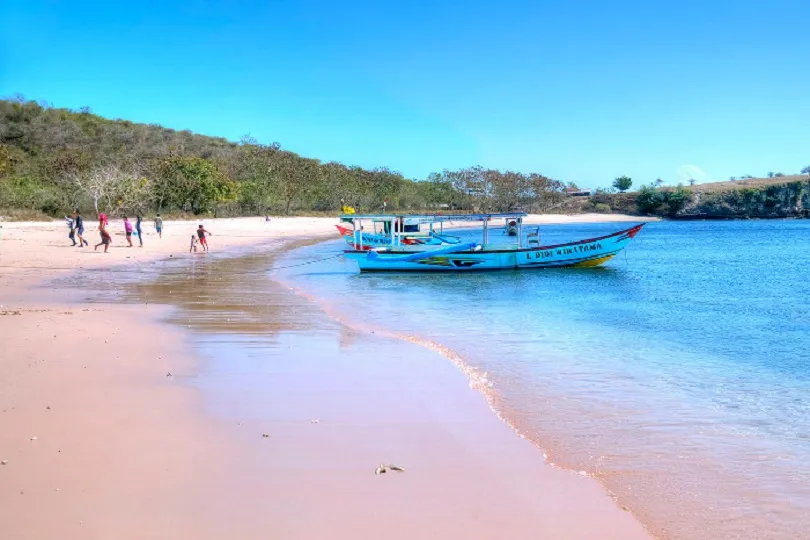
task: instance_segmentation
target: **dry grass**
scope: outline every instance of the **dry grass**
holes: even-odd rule
[[[810,175],[791,175],[787,176],[770,178],[756,178],[731,181],[708,183],[696,185],[688,188],[694,191],[707,193],[729,191],[741,189],[756,189],[774,185],[780,185],[800,181],[810,181]]]

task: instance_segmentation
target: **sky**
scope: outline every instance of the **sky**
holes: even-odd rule
[[[637,186],[662,178],[666,184],[727,180],[730,176],[796,173],[810,163],[810,2],[775,0],[588,1],[368,0],[243,1],[81,2],[26,0],[0,0],[0,96],[22,95],[61,107],[89,107],[98,114],[238,140],[247,133],[264,143],[279,142],[282,147],[308,157],[367,167],[386,166],[418,180],[433,172],[476,165],[541,174],[585,187],[607,187],[616,176],[629,175]]]

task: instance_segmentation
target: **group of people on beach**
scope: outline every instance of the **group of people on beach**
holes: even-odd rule
[[[89,246],[89,242],[84,237],[84,220],[78,209],[75,209],[71,217],[65,216],[66,223],[69,228],[69,239],[73,242],[73,246],[82,247]],[[143,247],[143,217],[138,213],[134,226],[127,216],[123,216],[124,231],[129,247],[134,247],[132,239],[133,234],[137,236],[139,243],[139,247]],[[105,213],[99,213],[98,217],[99,223],[100,242],[94,246],[95,251],[102,245],[106,254],[112,241],[112,237],[108,229],[109,221]],[[204,252],[208,251],[206,235],[213,235],[200,224],[195,234],[191,235],[191,246],[188,252],[197,251],[197,242],[202,247]],[[154,220],[154,228],[159,237],[162,238],[163,226],[163,221],[159,213]]]

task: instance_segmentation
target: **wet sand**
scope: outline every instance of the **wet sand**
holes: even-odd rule
[[[3,538],[449,538],[647,538],[633,515],[618,508],[595,480],[546,465],[539,451],[491,414],[485,399],[470,388],[467,379],[448,360],[420,346],[356,331],[329,318],[323,311],[262,275],[271,258],[266,255],[219,260],[185,255],[185,259],[169,263],[156,283],[140,287],[112,273],[97,283],[101,298],[83,293],[79,298],[59,288],[32,288],[38,280],[53,275],[32,271],[0,274],[0,321],[6,352],[0,365],[0,461],[0,528]],[[377,465],[388,462],[405,467],[405,472],[374,475]]]

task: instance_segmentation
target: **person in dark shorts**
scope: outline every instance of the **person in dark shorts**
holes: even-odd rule
[[[143,238],[142,225],[142,218],[141,214],[136,216],[136,221],[135,230],[139,239],[140,247],[143,247],[143,243],[142,236]]]
[[[76,232],[76,234],[79,240],[78,247],[84,247],[90,244],[83,238],[84,228],[83,218],[80,214],[78,209],[75,209],[73,215],[74,225]]]
[[[105,227],[102,223],[99,228],[101,238],[101,242],[95,245],[94,249],[96,249],[103,244],[104,247],[104,252],[106,253],[108,252],[108,248],[112,240],[111,237]]]
[[[157,214],[155,218],[154,223],[155,229],[159,236],[159,238],[162,238],[163,221],[160,215],[161,214]]]
[[[205,229],[201,223],[197,229],[197,233],[199,240],[199,242],[202,247],[204,251],[208,252],[208,247],[206,238],[206,234],[211,235],[213,234]]]
[[[123,219],[125,230],[126,239],[130,247],[134,247],[131,239],[133,230],[132,224],[125,215]]]

